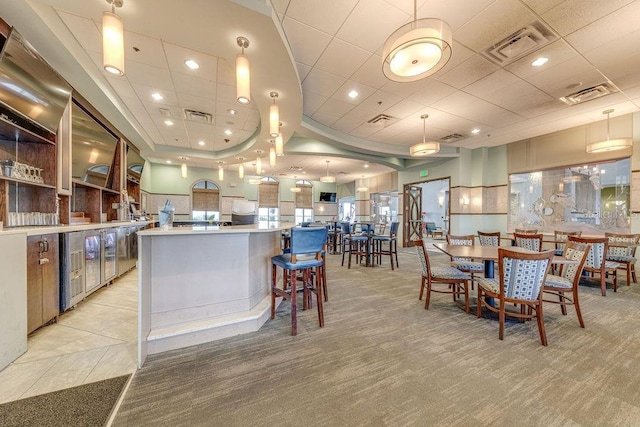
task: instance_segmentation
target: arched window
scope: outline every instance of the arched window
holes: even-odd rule
[[[219,188],[213,181],[203,180],[195,183],[191,189],[192,211],[192,220],[209,220],[220,221],[220,199]]]
[[[307,180],[297,180],[294,185],[301,190],[295,193],[295,223],[299,224],[303,222],[313,222],[314,213],[313,208],[313,186],[311,182]]]
[[[98,164],[100,165],[95,165],[88,168],[85,176],[83,180],[86,182],[104,187],[106,184],[107,177],[109,172],[110,166],[105,164]]]
[[[258,191],[259,218],[258,219],[260,223],[267,226],[271,223],[279,221],[279,183],[275,178],[269,177],[263,177],[261,180]]]

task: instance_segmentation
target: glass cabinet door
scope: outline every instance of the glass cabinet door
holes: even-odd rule
[[[85,291],[88,292],[100,286],[101,284],[101,234],[97,231],[87,232],[85,236],[85,286]]]
[[[116,229],[111,229],[109,230],[105,230],[103,235],[104,253],[104,271],[103,284],[114,278],[117,274],[117,233]]]

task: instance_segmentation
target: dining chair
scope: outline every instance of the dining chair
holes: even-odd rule
[[[572,236],[579,237],[581,236],[581,231],[574,231],[572,232],[557,230],[554,231],[555,251],[555,255],[562,256],[564,252],[565,244],[567,240],[568,236]]]
[[[465,311],[469,314],[469,294],[468,283],[470,279],[469,275],[453,267],[445,265],[431,266],[427,250],[425,246],[428,243],[423,239],[419,239],[414,242],[416,247],[417,253],[422,266],[422,277],[419,298],[421,301],[425,288],[425,309],[429,308],[431,293],[437,293],[452,294],[454,302],[460,295],[464,295],[465,301]],[[434,288],[433,284],[443,284],[448,286],[445,288]]]
[[[271,300],[271,319],[275,319],[276,305],[276,298],[280,297],[291,302],[291,313],[292,335],[297,335],[297,309],[296,296],[299,291],[303,291],[303,310],[310,306],[312,294],[316,295],[319,323],[320,327],[324,327],[323,302],[323,282],[325,261],[323,255],[323,249],[326,242],[327,227],[310,227],[298,228],[291,228],[290,245],[287,252],[272,257]],[[278,288],[277,271],[278,266],[283,269],[282,288]],[[301,289],[298,286],[298,280],[297,271],[303,272]],[[311,279],[311,272],[315,268],[315,285]]]
[[[523,233],[515,233],[513,234],[515,246],[539,252],[542,251],[543,234]]]
[[[517,229],[517,227],[514,231],[515,233],[524,234],[537,234],[539,230],[535,229]]]
[[[350,269],[352,255],[355,255],[357,262],[360,262],[363,255],[366,256],[366,252],[369,238],[368,233],[368,225],[363,224],[366,228],[367,233],[363,234],[355,234],[354,229],[350,223],[346,222],[341,223],[342,231],[342,261],[341,265],[344,266],[345,257],[348,252],[348,269]]]
[[[568,259],[577,263],[575,264],[561,264],[558,275],[548,274],[543,286],[543,292],[556,296],[558,299],[554,300],[543,299],[544,302],[552,303],[561,305],[561,311],[563,315],[567,315],[566,304],[574,305],[580,326],[584,329],[584,324],[579,304],[578,291],[581,274],[591,247],[591,244],[569,241],[565,245],[563,256]],[[571,296],[567,296],[566,293],[571,293]]]
[[[499,326],[499,339],[503,341],[505,320],[507,316],[523,320],[536,318],[541,342],[546,347],[547,341],[543,317],[542,298],[542,290],[553,256],[553,251],[547,251],[535,253],[526,253],[503,248],[498,248],[498,260],[499,278],[477,278],[478,287],[477,302],[477,317],[481,318],[483,307],[490,311],[498,314]],[[506,311],[506,304],[520,305],[520,311]],[[494,307],[492,301],[498,301],[498,308]]]
[[[474,278],[474,273],[479,273],[484,272],[484,264],[481,262],[476,262],[469,258],[459,257],[451,257],[451,266],[463,272],[470,273],[472,282]],[[469,246],[474,246],[475,240],[475,235],[455,235],[447,234],[446,238],[448,245]]]
[[[383,255],[389,255],[392,270],[394,270],[394,254],[396,267],[399,267],[397,252],[397,235],[399,224],[397,221],[391,223],[389,235],[373,235],[372,239],[373,247],[373,257],[377,259],[379,265]],[[388,249],[383,248],[386,243],[388,245]]]
[[[481,246],[500,246],[501,232],[485,232],[477,231],[478,239]]]
[[[612,281],[614,292],[617,292],[617,268],[621,265],[612,261],[607,261],[605,256],[608,251],[608,237],[586,237],[568,236],[568,241],[572,241],[591,244],[591,246],[583,268],[583,275],[592,275],[599,274],[600,280],[601,292],[602,296],[606,296],[606,280],[610,275],[614,278]]]
[[[635,269],[635,264],[637,261],[635,254],[637,246],[640,240],[640,234],[628,234],[606,233],[604,234],[608,239],[609,245],[605,260],[619,263],[620,265],[617,269],[622,269],[626,271],[626,282],[629,287],[632,278],[634,283],[637,283],[637,279]]]

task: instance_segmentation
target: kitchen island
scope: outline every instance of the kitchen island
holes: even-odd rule
[[[282,232],[293,227],[291,222],[262,227],[256,224],[240,226],[201,226],[147,229],[138,233],[139,258],[138,263],[139,284],[138,363],[140,368],[148,355],[202,343],[257,330],[266,322],[270,314],[270,258],[281,252]]]

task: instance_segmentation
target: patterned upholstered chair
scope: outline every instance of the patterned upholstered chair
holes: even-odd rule
[[[568,236],[572,236],[579,237],[581,236],[581,231],[569,232],[565,231],[556,230],[554,231],[555,249],[555,255],[562,256],[564,252],[565,244],[567,240]]]
[[[500,246],[500,242],[501,234],[500,232],[485,232],[477,231],[479,242],[481,246]]]
[[[499,278],[477,278],[478,288],[478,297],[477,316],[481,317],[483,307],[498,314],[499,322],[499,339],[503,341],[505,320],[506,316],[514,317],[522,320],[536,318],[542,345],[546,346],[547,342],[542,309],[542,290],[553,256],[553,251],[548,251],[536,253],[524,253],[499,247],[498,252]],[[506,304],[515,304],[521,307],[521,311],[506,311]],[[490,297],[499,303],[497,308],[490,303]]]
[[[609,246],[606,255],[606,260],[618,263],[621,265],[617,268],[626,270],[626,282],[629,286],[632,278],[634,283],[637,283],[637,279],[635,269],[635,265],[637,261],[635,256],[636,248],[640,241],[640,234],[625,234],[605,233],[605,235],[608,239]]]
[[[303,309],[307,308],[311,299],[312,292],[316,294],[320,328],[324,326],[324,321],[322,299],[322,291],[327,282],[323,283],[325,261],[323,255],[324,247],[326,243],[327,227],[312,227],[298,228],[291,228],[290,246],[288,252],[271,257],[272,267],[271,318],[275,319],[276,305],[276,298],[281,297],[285,300],[291,300],[291,313],[292,335],[297,335],[297,311],[296,296],[300,289],[303,293]],[[278,266],[283,269],[283,287],[278,289],[277,270]],[[303,271],[302,289],[299,288],[297,271]],[[315,286],[311,280],[311,270],[316,270],[315,279]]]
[[[471,278],[473,281],[473,273],[480,273],[484,272],[484,264],[481,262],[476,262],[469,258],[456,257],[452,257],[451,262],[451,266],[460,270],[461,271],[471,274]],[[473,246],[475,242],[475,235],[454,235],[448,234],[446,238],[448,245]]]
[[[429,308],[431,292],[440,293],[452,294],[454,301],[461,295],[464,295],[465,301],[465,310],[469,314],[469,296],[468,283],[470,279],[469,275],[457,269],[450,266],[431,266],[429,259],[425,240],[422,239],[415,241],[416,250],[422,266],[422,277],[419,297],[420,301],[426,288],[425,299],[425,309]],[[443,284],[448,286],[445,288],[434,288],[433,284]]]
[[[589,244],[570,241],[565,243],[564,252],[564,257],[577,262],[577,264],[562,264],[558,275],[548,274],[543,289],[547,296],[550,294],[558,298],[553,300],[543,299],[544,302],[559,304],[561,305],[561,311],[563,315],[567,315],[566,304],[574,305],[580,326],[584,329],[584,324],[579,303],[578,290],[581,273],[590,250],[591,245]],[[568,292],[572,296],[566,296]]]
[[[514,233],[513,235],[515,243],[515,246],[535,251],[542,251],[543,234],[519,233]]]
[[[621,264],[605,260],[605,255],[608,251],[608,237],[601,237],[588,238],[584,237],[568,236],[568,241],[572,241],[591,244],[591,248],[588,255],[583,268],[583,274],[600,275],[600,283],[602,296],[606,296],[606,279],[611,275],[613,278],[612,282],[615,293],[617,290],[617,269]]]
[[[394,254],[395,256],[395,265],[399,268],[397,253],[397,235],[399,224],[397,221],[391,223],[389,235],[374,235],[372,238],[373,250],[373,254],[379,264],[381,263],[381,259],[383,255],[389,255],[392,270],[394,270]],[[385,243],[388,247],[384,248]]]

